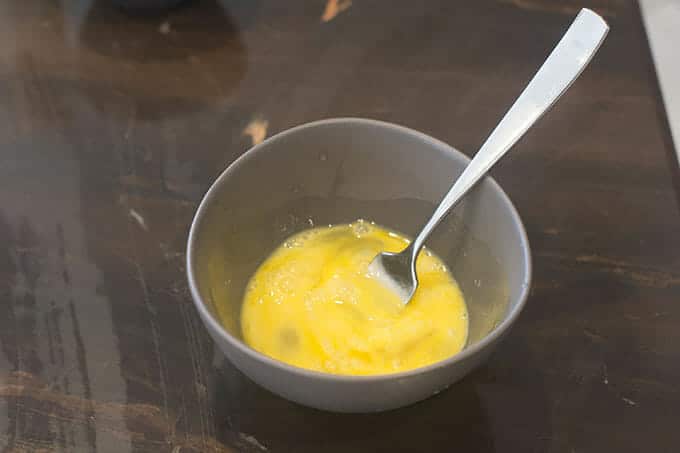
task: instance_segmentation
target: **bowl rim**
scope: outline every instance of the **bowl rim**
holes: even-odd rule
[[[192,300],[204,322],[233,348],[255,360],[285,372],[305,377],[345,383],[356,382],[365,383],[412,377],[447,367],[475,355],[492,344],[506,332],[519,316],[525,305],[529,294],[532,274],[532,265],[530,248],[525,228],[517,211],[511,200],[497,182],[490,175],[484,178],[507,204],[513,223],[517,226],[524,260],[524,280],[521,284],[521,291],[517,302],[506,317],[488,334],[475,344],[447,358],[428,365],[400,372],[371,375],[347,375],[335,374],[298,367],[268,356],[254,349],[228,332],[210,311],[199,293],[194,270],[194,253],[197,231],[208,208],[222,183],[256,154],[264,150],[270,145],[286,136],[299,133],[312,128],[336,124],[354,124],[378,127],[421,139],[434,147],[447,149],[467,162],[471,159],[450,145],[421,132],[404,126],[384,121],[354,117],[340,117],[319,120],[298,125],[280,132],[253,146],[232,162],[213,182],[203,197],[192,220],[187,241],[186,270]]]

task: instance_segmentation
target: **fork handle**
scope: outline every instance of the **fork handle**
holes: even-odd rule
[[[455,205],[560,97],[578,77],[597,51],[608,32],[609,27],[601,17],[589,9],[582,9],[555,48],[503,118],[490,135],[446,195],[412,244],[413,258],[417,256],[427,237]]]

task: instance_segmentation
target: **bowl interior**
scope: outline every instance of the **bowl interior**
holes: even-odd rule
[[[467,158],[441,142],[406,128],[368,120],[342,119],[322,121],[292,129],[276,136],[250,151],[227,169],[212,187],[198,212],[192,232],[192,267],[201,301],[233,337],[241,339],[239,322],[242,297],[249,278],[264,259],[291,234],[313,226],[351,222],[363,218],[413,236],[427,219],[438,202],[467,163]],[[467,347],[481,340],[519,304],[529,277],[529,253],[523,228],[509,200],[492,180],[488,179],[479,184],[438,228],[427,245],[449,265],[462,290],[468,306],[470,327]]]

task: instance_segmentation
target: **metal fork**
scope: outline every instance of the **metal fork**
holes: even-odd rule
[[[608,32],[609,27],[599,15],[588,9],[582,9],[572,24],[525,89],[490,135],[441,202],[431,217],[414,240],[403,251],[396,253],[383,252],[375,257],[369,266],[370,273],[396,292],[406,305],[411,299],[417,289],[416,259],[428,236],[456,204],[561,96],[578,77],[597,51]]]

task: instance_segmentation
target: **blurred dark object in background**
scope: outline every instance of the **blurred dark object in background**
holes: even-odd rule
[[[120,8],[131,12],[152,13],[161,11],[178,6],[181,3],[188,1],[189,0],[109,0],[115,5]]]

